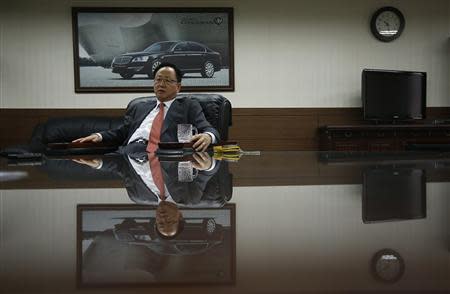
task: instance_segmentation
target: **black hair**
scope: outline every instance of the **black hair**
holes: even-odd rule
[[[158,230],[156,222],[154,225],[154,230],[160,239],[166,240],[170,240],[175,238],[184,230],[185,222],[183,218],[179,219],[178,225],[176,233],[172,236],[167,236],[163,234]]]
[[[183,74],[182,73],[174,64],[170,63],[161,63],[161,64],[157,66],[153,72],[153,77],[155,77],[157,72],[162,68],[164,67],[168,67],[173,68],[176,74],[176,78],[178,83],[181,83]]]

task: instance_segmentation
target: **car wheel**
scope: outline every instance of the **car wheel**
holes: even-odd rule
[[[212,218],[208,219],[203,222],[204,229],[207,234],[210,235],[214,233],[216,229],[216,223],[214,219]]]
[[[202,77],[207,78],[212,78],[214,74],[215,70],[214,65],[211,61],[206,61],[203,66],[201,73]]]
[[[153,62],[151,68],[151,73],[148,74],[148,76],[151,80],[152,79],[154,78],[153,74],[154,70],[162,63],[158,60],[157,60]]]
[[[121,73],[120,76],[125,79],[130,79],[135,75],[132,73]]]

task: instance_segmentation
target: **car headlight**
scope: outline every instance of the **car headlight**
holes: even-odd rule
[[[149,58],[149,56],[137,56],[139,57],[134,57],[132,61],[133,62],[146,62]]]

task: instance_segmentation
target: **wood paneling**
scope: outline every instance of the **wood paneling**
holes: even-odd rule
[[[37,124],[45,122],[48,118],[59,117],[90,116],[119,116],[124,115],[125,109],[0,109],[0,148],[20,144],[27,144],[34,128]]]
[[[244,150],[318,150],[318,127],[323,125],[354,124],[367,123],[362,120],[362,108],[234,108],[233,113],[233,125],[230,129],[229,139],[238,142]],[[91,116],[120,116],[124,114],[124,109],[0,109],[0,148],[17,144],[26,144],[30,137],[34,126],[45,121],[50,117]],[[427,121],[438,118],[450,118],[450,107],[435,107],[427,109]]]

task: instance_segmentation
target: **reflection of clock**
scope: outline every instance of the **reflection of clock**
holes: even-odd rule
[[[371,19],[370,26],[372,32],[375,37],[381,41],[385,42],[389,42],[394,40],[400,36],[404,29],[405,25],[405,19],[402,13],[397,9],[393,7],[382,7],[376,11],[373,15]]]
[[[390,283],[394,283],[398,281],[403,276],[405,268],[404,260],[396,251],[389,249],[382,249],[375,254],[372,259],[371,264],[371,270],[376,279],[383,282]]]

